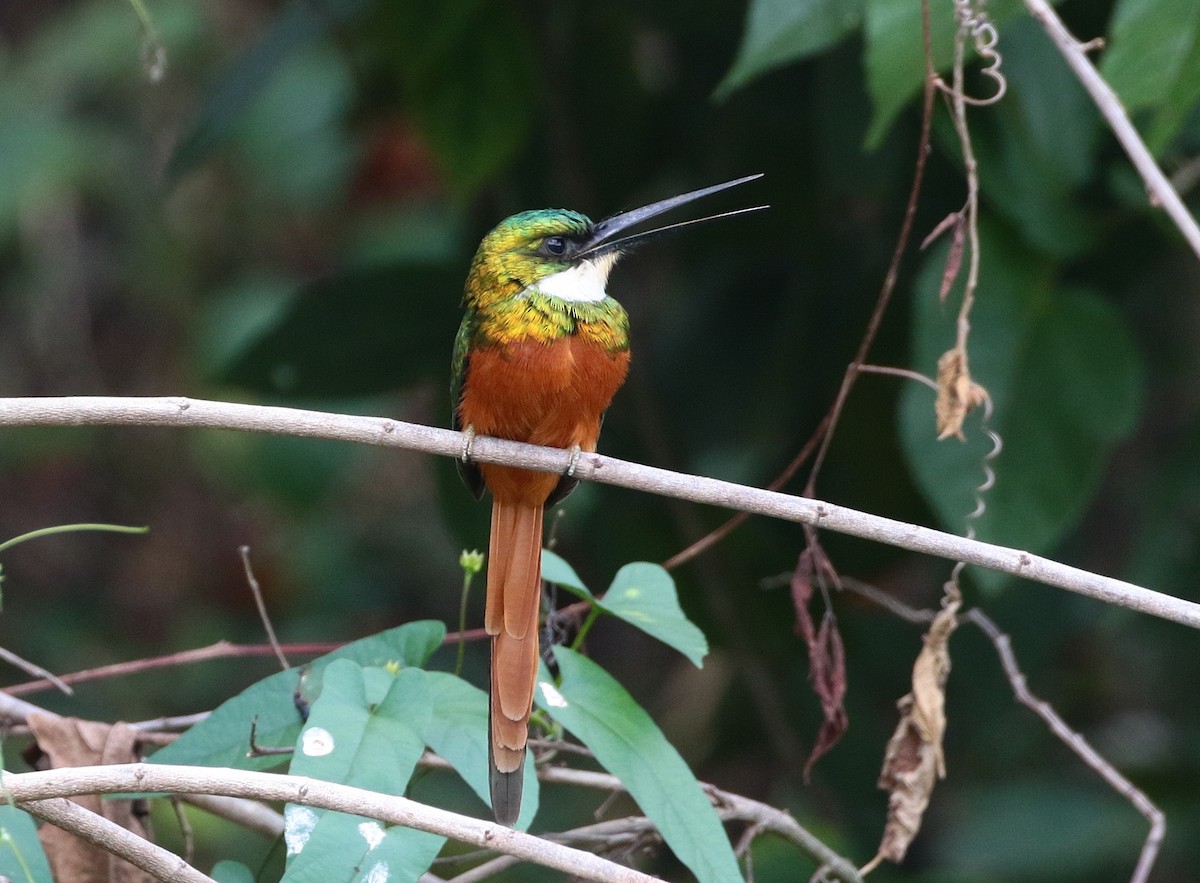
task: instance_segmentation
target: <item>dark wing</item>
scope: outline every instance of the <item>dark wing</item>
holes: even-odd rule
[[[469,369],[470,347],[477,324],[477,318],[475,310],[468,308],[455,338],[452,363],[451,385],[450,389],[451,397],[453,429],[463,431],[459,411],[459,406],[466,383]],[[456,463],[460,476],[476,498],[481,498],[485,489],[485,485],[482,474],[477,464],[457,458]]]

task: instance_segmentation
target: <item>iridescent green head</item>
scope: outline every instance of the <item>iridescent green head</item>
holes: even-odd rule
[[[492,303],[513,297],[529,288],[539,288],[543,281],[558,274],[572,270],[575,257],[595,226],[587,216],[569,210],[544,209],[523,212],[505,219],[484,237],[473,260],[465,292],[465,301],[483,309]]]
[[[608,275],[620,255],[649,238],[696,223],[765,208],[759,206],[686,221],[625,236],[619,235],[644,221],[689,202],[762,176],[754,175],[655,202],[644,207],[617,214],[595,223],[578,212],[556,209],[526,211],[505,219],[484,237],[473,260],[464,293],[464,304],[481,310],[529,291],[564,301],[603,301]]]

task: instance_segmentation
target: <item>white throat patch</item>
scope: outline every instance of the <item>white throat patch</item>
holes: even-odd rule
[[[617,252],[608,252],[592,260],[586,260],[539,280],[532,288],[547,296],[570,302],[595,302],[603,300],[606,296],[606,285],[609,274],[617,259]]]

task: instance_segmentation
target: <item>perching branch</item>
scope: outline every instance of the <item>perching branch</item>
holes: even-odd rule
[[[1089,94],[1141,176],[1153,203],[1162,207],[1196,254],[1200,258],[1200,227],[1171,183],[1159,167],[1129,118],[1118,96],[1100,74],[1086,54],[1087,47],[1070,34],[1047,0],[1025,0],[1025,5],[1033,17],[1039,21]]]
[[[16,804],[38,815],[39,801],[85,794],[147,793],[212,794],[286,802],[353,814],[436,834],[466,843],[514,855],[524,860],[569,873],[576,878],[607,883],[653,883],[650,876],[582,851],[488,822],[422,804],[403,798],[304,777],[232,769],[141,764],[112,765],[65,768],[46,771],[3,775],[3,788]],[[196,877],[164,877],[159,879],[208,880],[203,874]]]
[[[787,520],[999,571],[1200,629],[1200,604],[1181,599],[1024,552],[823,502],[624,461],[592,453],[582,453],[574,464],[576,477],[646,492]],[[287,408],[218,402],[178,397],[0,398],[0,427],[110,425],[212,428],[273,433],[401,448],[452,457],[460,456],[465,438],[458,432],[385,418],[347,415]],[[563,473],[571,465],[571,452],[486,437],[475,437],[471,455],[479,462],[513,465],[537,471]]]

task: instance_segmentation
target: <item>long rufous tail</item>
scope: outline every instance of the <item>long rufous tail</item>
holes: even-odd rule
[[[538,616],[541,592],[540,570],[542,541],[543,507],[493,498],[485,620],[486,631],[492,636],[489,722],[490,744],[489,766],[492,807],[497,822],[512,827],[519,815],[528,729],[539,656]]]

